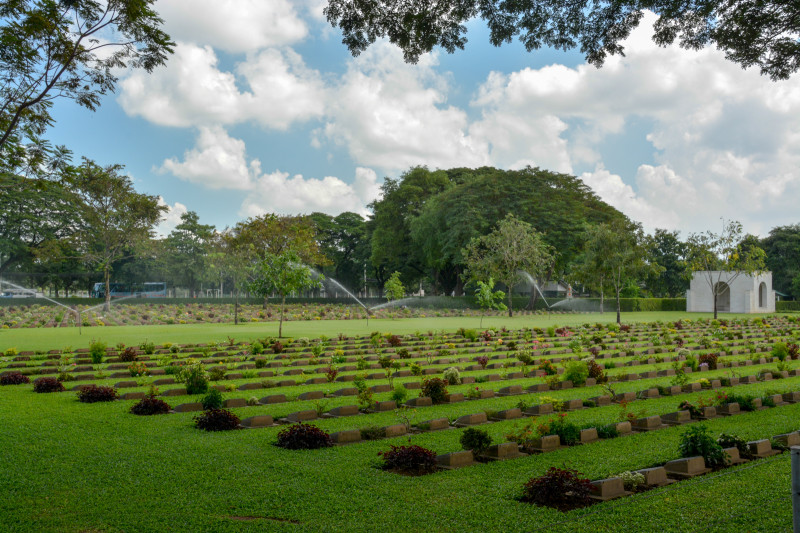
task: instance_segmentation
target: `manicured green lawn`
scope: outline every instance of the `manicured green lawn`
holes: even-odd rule
[[[81,405],[73,392],[34,394],[31,385],[0,386],[0,531],[41,532],[287,531],[296,532],[485,532],[783,532],[791,527],[790,457],[785,454],[629,497],[566,513],[518,502],[523,483],[553,466],[574,468],[593,480],[660,464],[679,457],[677,446],[682,426],[567,448],[555,452],[417,477],[402,476],[377,470],[378,452],[410,441],[441,453],[457,451],[462,430],[454,429],[312,451],[290,451],[273,446],[280,427],[207,434],[192,427],[193,412],[139,418],[127,412],[133,401]],[[239,340],[274,335],[276,323],[240,325],[191,325],[93,328],[80,337],[71,329],[1,330],[0,349],[44,350],[66,346],[85,347],[94,336],[109,343],[137,344],[143,340],[202,343],[231,336]],[[297,337],[391,331],[395,333],[477,327],[477,319],[433,318],[359,322],[310,321],[288,323],[287,334]],[[714,434],[734,433],[750,441],[800,429],[800,403],[704,422]],[[416,420],[507,408],[536,394],[419,408]],[[484,328],[563,325],[611,321],[610,315],[560,315],[485,319]],[[317,421],[318,426],[330,431],[398,423],[392,412]],[[632,403],[630,411],[662,414],[677,409],[677,402],[711,396],[712,390]],[[622,408],[618,404],[569,413],[570,420],[582,425],[600,425],[618,420]],[[236,408],[241,417],[261,414],[284,415],[292,411],[314,408],[314,401]],[[800,389],[800,376],[731,389],[759,395]],[[603,393],[601,386],[546,392],[560,399],[585,398]],[[625,322],[700,317],[683,313],[642,313],[626,315]],[[670,384],[670,377],[614,384],[619,392]],[[507,421],[484,426],[498,443],[519,421]],[[290,397],[304,391],[347,386],[340,384],[291,386]],[[740,374],[753,374],[776,364],[738,367]],[[262,396],[270,391],[233,391],[225,397]],[[355,397],[330,399],[328,407],[355,403]],[[172,405],[198,400],[198,396],[167,398]],[[709,379],[729,372],[721,369],[702,374]],[[491,387],[515,384],[514,380],[492,383]],[[641,364],[635,371],[649,370],[651,365]],[[118,380],[109,378],[98,383],[111,384]],[[452,388],[464,392],[467,384]]]
[[[144,326],[113,326],[82,328],[81,332],[76,328],[48,328],[0,329],[0,352],[14,346],[19,350],[35,350],[58,349],[68,346],[75,348],[86,347],[92,339],[102,340],[111,346],[121,342],[127,345],[137,345],[146,340],[155,342],[192,343],[216,341],[220,342],[232,337],[238,340],[249,340],[270,336],[277,336],[278,322],[261,322],[257,323],[225,324],[195,324]],[[460,327],[478,329],[480,318],[448,317],[428,317],[399,319],[348,320],[293,321],[284,323],[284,336],[317,338],[322,335],[332,337],[342,333],[350,336],[368,334],[373,331],[390,332],[397,334],[443,330],[454,331]],[[615,322],[616,316],[612,313],[588,313],[586,314],[518,315],[513,317],[487,317],[483,319],[483,329],[542,327],[570,325],[599,322],[604,323]],[[623,313],[622,319],[624,323],[661,321],[674,321],[681,318],[694,320],[714,316],[708,313],[662,312]],[[729,319],[743,317],[752,318],[752,315],[725,314],[723,318]]]
[[[675,457],[679,427],[621,438],[542,455],[419,477],[403,477],[373,469],[378,451],[406,442],[406,437],[313,451],[288,451],[272,446],[278,429],[247,430],[217,434],[200,432],[191,427],[191,413],[138,418],[125,412],[132,402],[87,405],[78,403],[71,392],[36,396],[27,385],[0,388],[0,417],[3,421],[0,490],[0,530],[5,531],[419,531],[720,531],[786,531],[791,521],[788,454],[707,477],[566,514],[516,502],[523,481],[553,465],[568,465],[596,478],[624,470],[646,467]],[[800,404],[708,422],[713,431],[734,431],[749,439],[796,429]],[[459,430],[414,436],[413,442],[436,449],[452,450]]]

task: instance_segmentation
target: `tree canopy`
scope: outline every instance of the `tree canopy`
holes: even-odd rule
[[[167,34],[161,30],[162,21],[152,7],[156,0],[13,0],[0,3],[0,76],[3,80],[0,91],[0,161],[7,171],[25,165],[32,152],[24,143],[30,142],[34,152],[41,143],[41,135],[54,122],[50,110],[56,98],[66,98],[92,111],[99,106],[102,95],[114,90],[119,70],[130,66],[143,68],[149,72],[165,62],[174,45]]]
[[[663,0],[572,2],[565,0],[329,0],[324,12],[330,24],[341,29],[344,43],[355,56],[379,39],[385,38],[402,49],[406,62],[414,62],[438,45],[449,53],[466,46],[467,21],[479,17],[485,21],[490,31],[490,42],[497,47],[518,38],[529,52],[547,46],[562,50],[579,49],[592,65],[601,66],[609,55],[624,54],[622,43],[640,23],[647,9],[658,15],[652,40],[663,47],[677,41],[682,47],[696,50],[712,44],[725,53],[726,57],[744,67],[755,66],[773,79],[786,79],[800,68],[800,5],[782,0],[697,0],[693,1]]]

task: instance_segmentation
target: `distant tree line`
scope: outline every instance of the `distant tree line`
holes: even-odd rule
[[[497,281],[510,297],[509,285],[529,283],[526,274],[540,282],[553,279],[573,288],[574,293],[605,297],[683,297],[697,253],[698,234],[682,240],[678,232],[659,229],[647,236],[640,226],[598,198],[581,180],[573,176],[539,169],[501,170],[493,168],[434,170],[415,166],[396,179],[387,178],[368,218],[348,211],[335,216],[319,213],[291,216],[271,214],[253,217],[225,229],[202,223],[193,210],[182,215],[180,223],[163,239],[153,231],[165,208],[152,196],[135,192],[120,166],[102,167],[89,160],[72,166],[67,153],[48,161],[49,171],[30,177],[10,172],[0,173],[0,276],[21,284],[49,289],[57,295],[88,289],[97,281],[127,282],[164,281],[198,296],[208,290],[249,291],[267,260],[290,251],[299,261],[357,294],[367,288],[378,294],[396,271],[403,286],[435,295],[473,294],[478,282]],[[800,225],[775,227],[766,238],[733,234],[736,257],[748,249],[763,249],[777,291],[799,298],[800,292]],[[539,292],[530,290],[532,301]]]

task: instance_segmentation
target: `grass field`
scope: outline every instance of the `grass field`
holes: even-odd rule
[[[521,503],[516,499],[524,482],[552,466],[570,466],[593,480],[675,459],[681,427],[637,434],[510,461],[485,464],[418,477],[401,476],[376,469],[378,452],[409,441],[408,436],[311,451],[290,451],[273,446],[279,427],[208,434],[192,428],[192,412],[141,418],[127,413],[134,401],[80,404],[73,393],[34,394],[30,385],[0,386],[0,532],[196,532],[200,531],[351,532],[696,532],[782,532],[791,530],[790,457],[784,454],[621,499],[566,513]],[[12,346],[24,351],[87,346],[91,338],[136,345],[146,338],[156,342],[202,342],[275,336],[277,324],[110,327],[85,329],[82,338],[72,329],[1,330],[0,349]],[[478,319],[438,318],[358,322],[313,321],[289,323],[285,334],[297,337],[390,331],[395,333],[477,327]],[[800,403],[704,422],[715,434],[728,431],[750,441],[799,429]],[[485,319],[484,327],[525,327],[610,322],[612,314],[546,316]],[[458,450],[461,429],[415,434],[411,441],[440,453]],[[518,398],[505,398],[426,408],[425,417],[512,406]],[[319,421],[326,430],[396,423],[393,412]],[[615,422],[621,407],[613,405],[570,413],[578,424]],[[756,394],[800,389],[800,376],[746,386]],[[632,313],[624,317],[625,323],[700,317],[683,313]],[[676,410],[677,398],[636,401],[652,415]],[[241,408],[241,416],[311,407],[297,402],[285,406]],[[564,399],[603,394],[599,386],[547,393]],[[516,422],[498,422],[485,427],[499,440]],[[633,382],[617,385],[620,392],[644,386]],[[648,386],[669,385],[669,378],[647,380]],[[341,398],[330,405],[354,403],[353,398]],[[170,402],[197,401],[189,396]],[[721,370],[707,373],[711,377],[725,373]],[[296,387],[296,392],[319,387]],[[701,394],[685,395],[695,401]]]
[[[194,324],[147,326],[111,326],[83,328],[38,328],[0,329],[0,352],[15,346],[18,350],[37,350],[60,349],[66,346],[75,348],[88,346],[92,339],[102,340],[111,346],[121,343],[128,345],[137,345],[146,340],[157,343],[170,342],[174,343],[223,342],[229,337],[244,341],[270,336],[278,336],[278,322],[259,322],[261,323]],[[479,328],[480,318],[446,317],[442,318],[430,317],[426,318],[351,320],[294,321],[284,323],[283,332],[286,337],[303,337],[316,338],[322,335],[332,337],[342,333],[349,335],[367,335],[373,331],[388,332],[396,334],[444,330],[452,332],[459,328]],[[613,313],[592,313],[587,314],[519,315],[512,317],[487,317],[483,319],[483,329],[538,327],[573,325],[598,322],[605,323],[614,322],[617,316]],[[640,312],[622,314],[623,323],[663,321],[673,321],[682,318],[695,319],[713,317],[709,313],[661,312]],[[748,315],[725,314],[724,318],[730,319],[752,316]]]

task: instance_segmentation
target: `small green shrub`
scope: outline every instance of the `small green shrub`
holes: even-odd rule
[[[226,373],[226,368],[217,366],[219,367],[213,367],[207,370],[208,380],[215,382],[223,379]]]
[[[364,440],[376,440],[384,438],[386,436],[384,427],[371,426],[360,429],[361,437]]]
[[[783,342],[778,342],[773,345],[771,352],[771,356],[778,358],[782,362],[786,360],[789,355],[789,350],[787,344]]]
[[[396,385],[393,390],[390,399],[396,402],[396,405],[400,406],[400,405],[404,404],[407,398],[408,394],[408,390],[402,385]]]
[[[722,433],[717,439],[717,443],[723,448],[732,448],[734,447],[738,449],[740,457],[746,459],[751,459],[752,455],[745,439],[733,434],[728,434]]]
[[[620,435],[615,423],[599,426],[597,430],[599,438],[604,439],[616,438]]]
[[[629,491],[636,492],[646,487],[646,480],[644,474],[637,472],[625,471],[618,475],[623,480],[624,490]]]
[[[202,405],[204,410],[219,409],[223,406],[223,397],[221,391],[214,387],[211,387],[205,395],[201,400]]]
[[[445,380],[438,378],[429,378],[422,381],[421,394],[422,396],[426,396],[431,398],[433,404],[440,404],[445,402],[447,393],[447,383]]]
[[[209,384],[208,375],[202,363],[200,362],[193,362],[195,363],[184,365],[176,375],[176,381],[186,384],[187,394],[204,394],[208,389]]]
[[[103,360],[107,353],[107,343],[97,340],[92,340],[89,346],[90,355],[92,364],[101,364]]]
[[[707,466],[713,468],[724,466],[727,455],[723,450],[722,446],[714,439],[706,425],[694,425],[688,427],[680,436],[679,446],[678,447],[682,457],[687,457],[702,456]]]
[[[576,386],[584,385],[589,374],[589,370],[586,364],[580,361],[572,361],[565,364],[565,371],[562,379],[570,381]]]
[[[446,380],[449,385],[459,385],[461,382],[460,372],[459,372],[458,368],[453,367],[449,367],[443,372],[443,376],[444,380]]]
[[[466,428],[462,434],[459,441],[463,450],[472,450],[474,454],[480,454],[492,445],[492,439],[487,431],[477,428]]]

